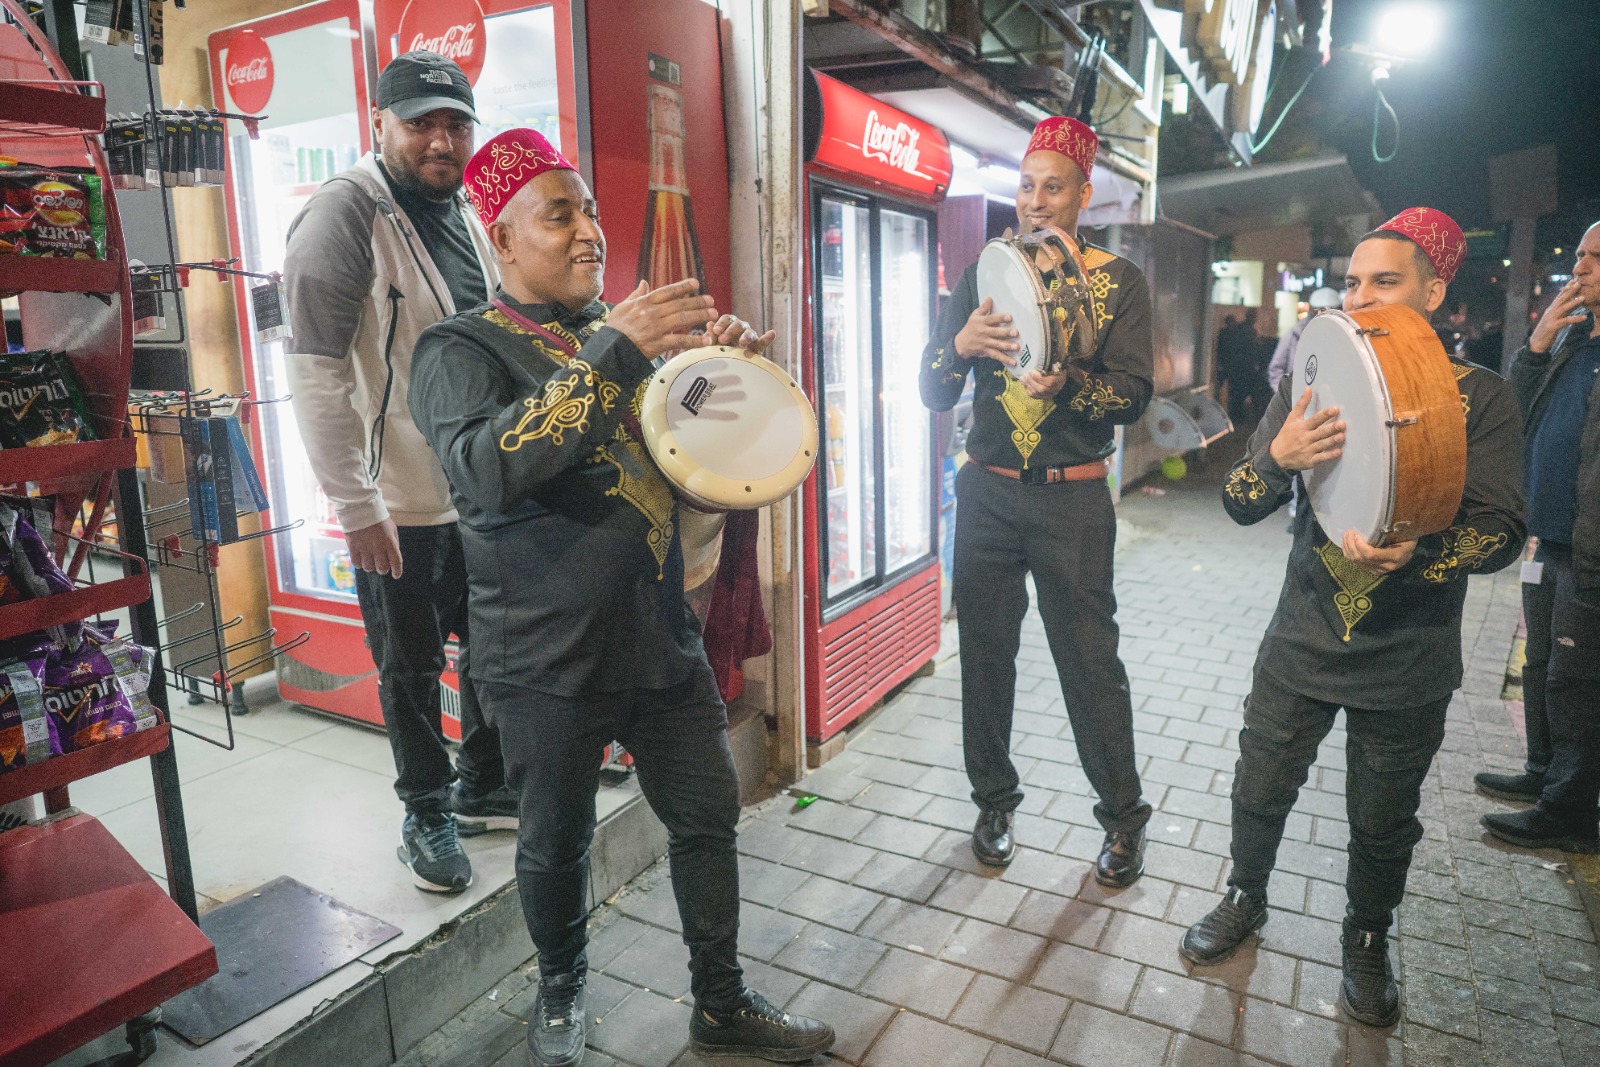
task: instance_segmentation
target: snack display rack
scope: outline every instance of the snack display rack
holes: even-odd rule
[[[130,277],[106,161],[97,138],[107,119],[103,89],[70,77],[52,44],[16,0],[0,0],[0,154],[51,167],[89,167],[101,177],[105,192],[105,259],[97,260],[0,255],[0,295],[18,297],[25,347],[65,351],[89,404],[97,441],[0,450],[0,486],[26,487],[90,509],[84,536],[91,540],[110,503],[116,511],[121,577],[96,583],[77,579],[88,554],[88,542],[57,534],[54,548],[75,589],[0,607],[0,640],[122,608],[128,612],[134,642],[156,648],[148,696],[160,719],[158,726],[0,774],[0,805],[42,793],[47,818],[0,834],[0,994],[8,1022],[0,1030],[0,1063],[46,1063],[125,1023],[139,1060],[153,1050],[152,1014],[162,1002],[217,972],[215,950],[199,929],[162,661],[127,401],[134,358]],[[88,776],[143,758],[149,759],[166,868],[164,889],[94,817],[70,809],[69,786]]]

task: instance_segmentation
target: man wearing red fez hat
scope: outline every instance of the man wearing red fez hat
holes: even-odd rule
[[[455,62],[433,52],[418,50],[399,55],[381,71],[371,118],[377,150],[320,187],[290,226],[283,279],[292,334],[285,361],[298,429],[316,482],[337,516],[354,571],[357,599],[378,678],[377,694],[396,767],[396,791],[405,809],[399,853],[417,887],[431,892],[456,893],[470,885],[473,870],[457,836],[517,827],[516,798],[506,789],[498,735],[485,724],[471,679],[467,624],[467,578],[455,512],[442,468],[413,423],[407,402],[412,349],[424,327],[485,299],[497,278],[494,257],[482,227],[461,194],[463,168],[472,153],[476,118],[471,84]],[[451,633],[462,641],[459,665],[461,744],[454,769],[441,730],[441,674]]]
[[[1399,1018],[1399,996],[1387,950],[1387,933],[1404,890],[1414,847],[1424,834],[1417,816],[1422,783],[1444,738],[1446,710],[1462,679],[1461,622],[1468,575],[1496,572],[1517,560],[1526,534],[1521,484],[1521,419],[1510,385],[1488,370],[1448,356],[1467,419],[1466,489],[1452,525],[1443,532],[1379,548],[1351,530],[1339,545],[1330,542],[1309,507],[1298,509],[1283,590],[1258,652],[1245,712],[1232,793],[1232,868],[1223,900],[1183,936],[1180,953],[1198,966],[1223,962],[1270,917],[1266,892],[1288,816],[1339,710],[1345,710],[1347,772],[1344,788],[1349,827],[1340,1006],[1349,1017],[1372,1026],[1389,1026]],[[1294,374],[1284,376],[1241,460],[1224,480],[1223,505],[1240,525],[1258,523],[1290,500],[1297,473],[1339,458],[1347,429],[1336,406],[1308,414],[1312,390]],[[1344,311],[1403,304],[1426,318],[1440,306],[1465,250],[1461,230],[1446,214],[1429,208],[1411,208],[1364,237],[1352,253],[1345,281]]]
[[[1144,802],[1135,756],[1129,683],[1118,650],[1113,571],[1115,520],[1107,479],[1116,426],[1137,422],[1152,395],[1153,362],[1150,301],[1146,281],[1134,263],[1079,240],[1091,305],[1084,309],[1098,336],[1091,360],[1046,377],[1035,370],[1013,377],[1019,345],[1012,319],[977,289],[976,263],[962,273],[926,350],[920,381],[925,405],[940,412],[956,405],[970,374],[974,381],[973,424],[966,448],[971,459],[958,475],[953,592],[960,625],[964,756],[978,813],[972,839],[974,853],[985,865],[1004,866],[1014,856],[1013,818],[1024,796],[1010,750],[1021,625],[1028,606],[1026,578],[1031,573],[1083,770],[1099,799],[1094,811],[1106,834],[1093,874],[1103,886],[1128,887],[1141,875],[1149,805]],[[1097,137],[1088,126],[1070,117],[1039,122],[1021,164],[1015,211],[1023,233],[1051,227],[1076,238],[1080,212],[1090,203]]]
[[[651,290],[644,282],[613,307],[600,300],[607,247],[595,199],[577,171],[536,131],[516,128],[486,142],[467,164],[464,181],[497,257],[502,282],[490,300],[429,328],[417,343],[411,387],[412,412],[449,477],[460,518],[471,591],[470,612],[476,676],[487,719],[500,730],[509,783],[522,800],[515,869],[525,918],[539,955],[541,983],[529,1021],[529,1052],[535,1065],[575,1065],[585,1054],[589,858],[603,747],[616,737],[634,757],[646,799],[668,829],[672,883],[690,959],[692,1044],[702,1054],[739,1054],[788,1061],[806,1060],[832,1046],[828,1025],[783,1011],[746,986],[736,954],[739,912],[736,830],[739,802],[724,710],[694,616],[686,604],[675,496],[647,454],[636,417],[656,356],[704,344],[730,344],[761,352],[772,342],[732,315],[719,315],[693,279]]]

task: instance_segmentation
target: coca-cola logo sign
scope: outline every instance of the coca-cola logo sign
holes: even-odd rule
[[[401,17],[397,38],[399,52],[422,50],[435,52],[452,60],[461,67],[470,84],[475,84],[483,68],[487,44],[484,17],[478,0],[411,0]]]
[[[241,30],[230,39],[223,65],[223,72],[229,96],[237,110],[247,114],[258,114],[265,111],[272,94],[274,85],[274,67],[271,53],[266,41],[252,30]]]
[[[891,126],[880,121],[877,109],[867,112],[862,143],[862,155],[877,159],[909,174],[917,175],[920,152],[917,145],[921,132],[903,121]]]

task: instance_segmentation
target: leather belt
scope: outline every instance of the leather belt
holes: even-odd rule
[[[1107,477],[1110,471],[1110,461],[1103,459],[1073,466],[1033,468],[1021,470],[993,466],[979,462],[978,466],[993,473],[1032,485],[1053,484],[1063,482],[1101,479]]]

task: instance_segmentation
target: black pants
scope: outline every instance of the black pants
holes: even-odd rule
[[[596,823],[595,798],[604,746],[615,737],[632,753],[644,796],[668,830],[671,879],[690,958],[691,988],[697,1003],[719,1010],[734,1006],[745,986],[736,954],[739,917],[739,894],[735,828],[739,810],[738,785],[728,740],[726,714],[709,667],[702,667],[689,681],[666,690],[640,690],[586,699],[562,697],[499,683],[479,682],[489,721],[499,728],[510,786],[520,794],[519,827],[515,868],[524,913],[544,977],[586,969],[589,851]]]
[[[1100,798],[1094,813],[1104,829],[1133,832],[1147,823],[1151,810],[1143,801],[1135,758],[1128,679],[1116,649],[1119,637],[1113,581],[1115,518],[1108,487],[1100,480],[1029,486],[968,463],[958,475],[953,593],[959,619],[965,764],[979,807],[1011,812],[1023,797],[1010,749],[1021,626],[1028,606],[1026,575],[1033,573],[1040,610],[1084,773]]]
[[[1443,740],[1448,699],[1406,710],[1347,710],[1347,812],[1350,826],[1346,883],[1349,913],[1362,930],[1386,931],[1403,896],[1413,850],[1424,832],[1417,817],[1421,785]],[[1323,740],[1330,730],[1340,706],[1295,693],[1258,663],[1246,707],[1232,794],[1232,871],[1228,884],[1264,899],[1286,821]]]
[[[1549,722],[1546,707],[1546,679],[1551,653],[1551,629],[1560,564],[1555,557],[1558,552],[1570,570],[1570,552],[1541,544],[1536,559],[1544,565],[1541,582],[1522,584],[1523,611],[1527,630],[1524,667],[1522,679],[1527,747],[1526,771],[1543,776],[1548,771],[1552,756]]]
[[[449,789],[458,774],[468,792],[481,796],[505,783],[498,733],[485,724],[477,694],[471,682],[468,662],[467,577],[458,527],[451,523],[433,526],[403,526],[396,528],[404,565],[400,579],[357,570],[356,589],[368,644],[379,673],[380,703],[396,766],[396,792],[408,812],[442,811],[447,807]],[[452,768],[441,725],[440,676],[446,666],[445,647],[451,632],[460,640],[461,653],[458,665],[462,739],[456,770]]]
[[[1557,817],[1576,834],[1593,838],[1600,816],[1600,598],[1591,593],[1580,598],[1569,547],[1542,544],[1538,556],[1544,563],[1543,581],[1553,583],[1545,642],[1547,658],[1543,674],[1543,700],[1551,753],[1539,808]],[[1529,661],[1524,673],[1525,700],[1529,676],[1534,673],[1533,646],[1534,619],[1529,616]],[[1531,725],[1533,717],[1530,701],[1527,718]]]

